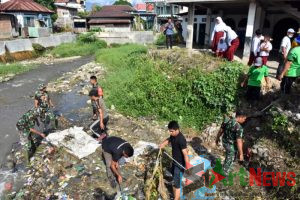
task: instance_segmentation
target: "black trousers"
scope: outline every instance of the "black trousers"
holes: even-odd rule
[[[258,100],[260,99],[260,95],[261,87],[253,86],[249,86],[248,84],[247,89],[246,96],[247,100]]]
[[[91,129],[92,131],[95,135],[99,137],[101,135],[104,133],[107,134],[107,126],[109,119],[108,115],[107,117],[103,119],[104,127],[104,129],[101,129],[100,126],[100,120],[96,120],[90,127],[90,131]]]
[[[167,50],[170,46],[171,50],[173,45],[172,39],[172,35],[166,35],[166,42]]]
[[[296,77],[288,77],[284,76],[281,82],[281,91],[285,94],[290,94],[291,88],[293,84],[293,83],[296,79]]]
[[[284,57],[282,53],[279,53],[278,58],[279,56],[279,63],[276,74],[276,78],[278,78],[281,74],[284,68],[285,62],[285,61]]]

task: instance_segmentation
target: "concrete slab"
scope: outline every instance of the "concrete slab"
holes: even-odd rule
[[[4,41],[0,41],[0,56],[5,55],[5,50],[6,52],[5,47],[5,42]]]
[[[6,41],[5,44],[6,47],[9,52],[10,53],[14,53],[27,51],[31,51],[35,50],[33,49],[31,41],[28,39],[20,39],[16,40]]]

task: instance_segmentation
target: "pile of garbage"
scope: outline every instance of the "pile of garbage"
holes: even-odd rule
[[[15,148],[12,153],[14,157],[12,170],[19,170],[23,179],[24,187],[18,188],[5,188],[4,194],[6,199],[108,199],[114,199],[118,196],[120,192],[118,188],[110,188],[106,174],[106,168],[103,162],[101,145],[93,138],[89,135],[90,133],[86,128],[80,127],[71,127],[67,129],[49,134],[46,139],[40,144],[31,160],[31,167],[26,170],[15,166],[22,164],[22,157],[20,153],[20,147],[17,151]],[[151,168],[154,164],[157,154],[157,143],[168,135],[164,127],[155,122],[151,123],[142,119],[136,120],[116,113],[110,112],[111,117],[109,125],[109,134],[124,138],[134,146],[135,150],[134,156],[128,159],[124,159],[120,161],[122,174],[124,178],[124,182],[122,185],[122,194],[130,199],[144,199],[144,187],[147,177],[150,176]],[[5,184],[15,184],[20,180],[9,180]],[[71,123],[65,123],[72,126]]]

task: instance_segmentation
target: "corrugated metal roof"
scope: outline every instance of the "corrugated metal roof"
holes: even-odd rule
[[[96,19],[93,19],[89,20],[88,24],[129,24],[132,22],[129,20],[110,20]]]
[[[89,17],[92,18],[131,18],[133,17],[129,12],[137,11],[135,9],[129,6],[125,5],[115,5],[113,6],[103,6],[101,10],[97,12],[92,13]]]
[[[37,3],[32,0],[11,0],[0,5],[0,11],[3,12],[20,12],[18,11],[25,12],[30,12],[49,13],[54,13],[53,11]]]

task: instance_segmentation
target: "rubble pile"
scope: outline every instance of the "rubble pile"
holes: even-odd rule
[[[82,66],[78,69],[74,71],[65,73],[59,78],[55,81],[48,84],[47,88],[49,92],[59,92],[59,93],[63,92],[67,92],[71,91],[73,87],[80,87],[80,89],[77,93],[84,95],[88,95],[88,93],[90,89],[90,85],[88,82],[90,78],[91,74],[99,77],[100,75],[103,76],[104,70],[100,65],[94,62],[90,62]]]
[[[31,160],[31,167],[23,176],[25,185],[20,191],[12,191],[5,195],[7,199],[107,199],[114,199],[118,192],[118,188],[115,189],[110,187],[106,174],[106,169],[102,159],[101,147],[97,148],[95,152],[87,156],[80,159],[71,153],[72,151],[61,144],[52,146],[47,142],[42,142]],[[122,185],[123,191],[128,197],[138,199],[144,199],[144,187],[147,177],[151,175],[151,168],[154,164],[157,154],[157,143],[168,136],[165,127],[154,121],[150,122],[145,119],[133,119],[111,111],[110,114],[109,129],[108,133],[115,136],[119,136],[124,138],[133,145],[136,150],[134,156],[129,159],[123,159],[120,164],[122,165],[121,170],[125,181]],[[11,153],[22,163],[22,157],[18,151]],[[63,139],[67,142],[73,143],[71,137],[66,137]],[[64,123],[72,127],[72,123]],[[48,137],[52,137],[50,133]],[[74,128],[69,129],[74,131]]]
[[[10,80],[14,78],[15,74],[8,74],[4,76],[1,76],[0,79],[0,83],[3,82],[9,81]]]
[[[65,62],[76,59],[81,58],[81,56],[75,56],[63,58],[56,58],[51,54],[46,54],[45,56],[39,57],[32,59],[21,61],[20,63],[24,65],[40,64],[51,65],[58,62]]]

